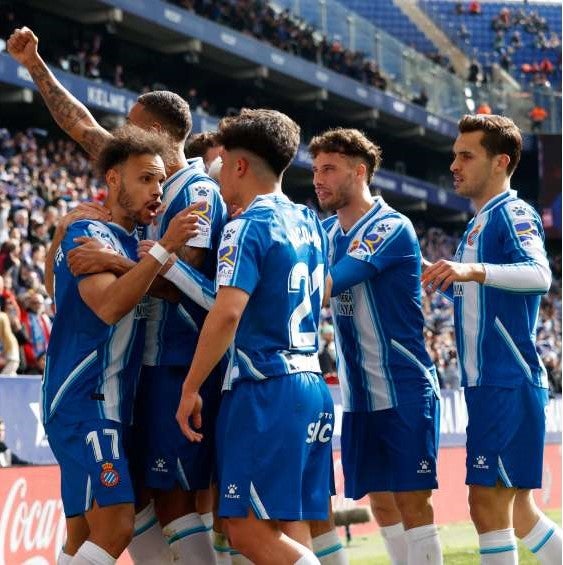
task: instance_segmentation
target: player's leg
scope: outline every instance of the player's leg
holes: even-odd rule
[[[562,551],[563,539],[561,527],[550,519],[537,507],[531,489],[516,490],[513,513],[514,528],[516,535],[536,557],[541,564],[548,565],[560,565],[562,561]]]
[[[517,547],[512,518],[516,488],[521,480],[528,482],[527,472],[522,473],[522,461],[526,461],[526,467],[537,467],[529,453],[524,454],[518,444],[522,441],[522,448],[530,447],[519,430],[524,425],[522,410],[523,390],[494,387],[469,387],[464,390],[468,411],[466,475],[466,482],[469,486],[469,498],[470,514],[479,537],[481,564],[508,564],[517,563]],[[531,475],[536,475],[538,469],[531,469]],[[539,461],[539,472],[541,482],[541,461]]]
[[[63,548],[62,548],[57,560],[57,565],[67,565],[83,543],[88,539],[90,532],[88,524],[84,516],[82,515],[66,518],[66,527],[67,537]]]
[[[380,532],[383,538],[385,546],[391,560],[392,565],[406,565],[408,557],[407,544],[401,514],[397,506],[393,493],[389,492],[371,492],[369,495],[372,512],[376,521],[380,528]]]
[[[313,550],[322,565],[347,565],[349,561],[336,529],[332,508],[332,501],[329,497],[329,519],[324,521],[313,520],[309,522]]]
[[[312,565],[320,563],[311,551],[282,532],[276,521],[258,519],[251,510],[246,518],[229,518],[225,520],[229,539],[234,548],[257,565]]]
[[[203,522],[210,537],[212,537],[213,531],[213,492],[211,487],[206,489],[198,490],[196,494],[196,510],[199,514]]]
[[[186,367],[143,367],[142,378],[138,392],[138,406],[142,406],[142,416],[145,433],[141,467],[144,486],[150,488],[153,497],[155,514],[161,527],[164,538],[170,549],[173,561],[179,565],[186,563],[196,564],[214,562],[211,539],[196,509],[196,489],[208,487],[210,479],[210,453],[213,434],[204,429],[204,435],[210,435],[203,445],[190,443],[182,434],[175,419],[178,399],[181,394],[181,387],[186,371]]]
[[[432,489],[437,488],[437,460],[439,429],[439,401],[432,387],[428,386],[426,390],[413,402],[401,404],[392,410],[381,411],[385,431],[384,438],[390,468],[391,486],[404,528],[407,548],[407,563],[412,564],[423,562],[435,565],[441,564],[443,560],[438,531],[434,521],[434,514],[431,501]]]

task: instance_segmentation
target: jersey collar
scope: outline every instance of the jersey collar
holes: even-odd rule
[[[387,208],[387,205],[381,196],[375,196],[373,199],[374,205],[362,216],[358,219],[346,233],[343,231],[339,223],[341,232],[347,236],[349,236],[358,230],[365,222],[378,216]]]
[[[246,209],[245,212],[261,204],[270,204],[283,203],[290,202],[289,198],[283,193],[269,193],[267,194],[262,194],[255,197]]]
[[[479,217],[495,208],[506,200],[517,197],[517,192],[509,187],[501,193],[491,199],[484,205],[476,216]]]
[[[165,181],[162,186],[163,193],[182,175],[188,172],[197,173],[205,173],[205,167],[203,159],[199,157],[187,159],[187,165],[174,173],[169,177]]]

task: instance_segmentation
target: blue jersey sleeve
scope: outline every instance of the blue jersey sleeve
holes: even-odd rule
[[[417,248],[416,237],[405,220],[399,217],[388,217],[377,221],[365,232],[361,239],[354,239],[350,245],[347,252],[348,257],[368,263],[379,272],[417,257]]]
[[[354,258],[347,255],[329,270],[330,272],[333,284],[330,296],[334,297],[339,295],[346,290],[374,276],[377,272],[374,266],[367,262],[363,261],[359,262]]]
[[[99,222],[89,221],[78,221],[73,223],[69,226],[61,243],[60,254],[58,252],[55,258],[55,268],[59,265],[62,260],[66,261],[69,252],[81,244],[74,240],[79,237],[87,237],[94,238],[105,247],[112,250],[119,251],[116,247],[114,242],[114,238],[110,230],[103,224]],[[89,275],[80,275],[75,277],[78,282]]]
[[[225,214],[225,208],[219,193],[217,187],[211,179],[203,179],[203,178],[194,182],[184,189],[180,191],[166,211],[162,224],[162,232],[166,230],[170,221],[175,215],[194,203],[200,203],[200,205],[193,213],[198,216],[198,226],[199,232],[197,236],[189,240],[186,244],[191,247],[196,247],[208,249],[213,246],[213,232],[221,227]]]
[[[217,272],[216,281],[217,289],[221,286],[231,286],[239,288],[251,295],[260,279],[263,260],[268,250],[270,243],[269,231],[267,223],[240,218],[228,223],[223,232],[218,253]]]
[[[529,205],[517,201],[510,204],[505,208],[504,213],[505,226],[503,226],[500,235],[503,246],[504,254],[507,258],[507,263],[517,263],[541,260],[545,257],[544,244],[544,233],[542,224],[538,215]]]

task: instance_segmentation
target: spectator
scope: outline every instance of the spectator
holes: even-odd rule
[[[38,361],[41,355],[46,352],[50,336],[51,328],[51,322],[45,310],[45,299],[41,293],[33,291],[29,291],[23,300],[23,304],[24,308],[21,319],[28,342],[24,344],[25,364],[25,368],[26,372],[37,373],[41,371],[41,367]]]
[[[476,0],[472,0],[469,4],[468,9],[468,13],[471,15],[481,15],[482,11],[480,2]]]
[[[422,106],[420,107],[426,108],[429,101],[429,98],[427,93],[425,89],[423,88],[422,88],[417,96],[412,99],[412,102],[417,105]]]
[[[530,117],[532,130],[534,132],[540,132],[543,126],[543,122],[548,118],[548,112],[542,107],[536,104],[530,111],[528,115]]]
[[[477,60],[473,59],[470,64],[467,80],[472,83],[476,83],[480,82],[482,74],[481,72],[481,68]]]
[[[492,110],[490,106],[487,102],[482,102],[477,108],[475,112],[477,114],[492,114]]]
[[[0,344],[1,348],[0,353],[0,374],[15,375],[19,366],[20,360],[19,349],[18,342],[12,330],[9,316],[4,312],[0,312]]]

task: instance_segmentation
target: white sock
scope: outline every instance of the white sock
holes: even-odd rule
[[[294,565],[320,565],[320,561],[317,558],[314,553],[304,546],[301,546],[305,552],[295,563]]]
[[[391,565],[407,565],[408,559],[407,541],[406,540],[405,531],[402,522],[389,526],[381,527],[380,530],[388,554],[391,560]]]
[[[132,560],[135,565],[160,565],[168,563],[172,563],[172,555],[154,511],[154,506],[152,502],[135,516],[134,535],[128,547],[128,551]]]
[[[210,512],[206,513],[200,514],[200,517],[205,527],[207,532],[213,541],[213,512]]]
[[[207,565],[215,563],[215,558],[211,540],[201,519],[199,514],[195,512],[179,518],[173,521],[163,528],[163,532],[172,553],[173,561],[177,565]]]
[[[480,556],[482,565],[516,565],[518,562],[518,556],[516,539],[513,528],[488,532],[479,535]]]
[[[70,564],[73,565],[113,565],[116,563],[116,559],[99,546],[89,541],[85,541],[81,546],[75,556],[71,559]]]
[[[323,565],[348,565],[348,560],[341,542],[335,529],[334,529],[312,539],[313,550],[316,556]]]
[[[232,562],[230,553],[231,551],[227,536],[221,533],[212,530],[213,542],[213,547],[216,561],[217,565],[231,565]]]
[[[64,552],[64,547],[59,554],[57,561],[57,565],[68,565],[70,564],[73,557],[73,556],[69,555]]]
[[[252,561],[251,561],[246,557],[237,551],[231,548],[230,555],[232,565],[253,565]]]
[[[405,535],[407,543],[408,553],[408,565],[416,565],[422,563],[430,565],[442,565],[443,559],[438,532],[437,526],[433,524],[422,526],[406,530]]]
[[[545,515],[542,512],[537,522],[530,532],[524,537],[521,540],[526,546],[536,557],[542,565],[561,565],[562,561],[562,550],[563,542],[562,529]]]

